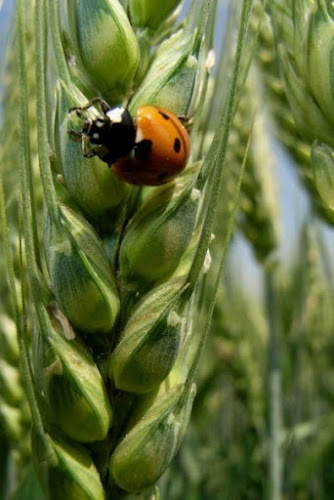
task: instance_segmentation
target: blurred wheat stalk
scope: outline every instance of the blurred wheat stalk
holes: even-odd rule
[[[243,128],[254,105],[258,105],[246,171],[243,178],[239,219],[240,227],[251,246],[262,270],[267,294],[267,308],[260,307],[250,288],[243,290],[237,286],[235,271],[225,282],[220,292],[212,324],[213,338],[201,367],[199,390],[195,403],[194,422],[179,456],[179,463],[171,468],[166,481],[167,491],[173,491],[173,498],[181,498],[184,485],[192,492],[187,498],[220,498],[222,490],[225,498],[330,498],[332,494],[333,433],[332,422],[333,277],[331,255],[327,256],[321,236],[319,218],[333,225],[333,183],[332,118],[330,107],[333,93],[332,78],[333,18],[334,14],[332,1],[292,0],[267,2],[267,13],[264,17],[260,2],[255,2],[251,24],[256,31],[260,15],[262,20],[258,47],[249,82],[240,101],[231,132],[231,161],[240,162],[239,151],[245,140]],[[272,139],[273,133],[291,155],[309,195],[310,209],[298,241],[295,258],[286,271],[280,264],[280,255],[275,253],[283,236],[279,228],[273,167],[282,158],[274,154]],[[191,459],[194,451],[200,450],[201,461]]]
[[[234,221],[248,139],[239,163],[231,169],[225,162],[230,128],[253,49],[246,51],[246,39],[252,1],[244,0],[239,11],[235,42],[228,45],[228,67],[221,62],[214,77],[211,73],[216,10],[216,1],[192,2],[182,22],[177,19],[180,1],[166,1],[163,8],[152,1],[84,0],[47,3],[43,0],[17,1],[13,49],[9,51],[6,73],[3,129],[7,138],[1,149],[2,174],[6,192],[1,188],[1,215],[4,258],[1,262],[4,273],[6,266],[12,305],[5,289],[1,313],[1,378],[2,388],[0,409],[6,447],[3,493],[42,498],[36,476],[47,498],[119,498],[135,492],[158,498],[156,484],[176,454],[187,427],[195,392],[194,376],[206,337]],[[111,106],[125,103],[133,114],[143,104],[158,104],[193,119],[191,160],[183,173],[173,182],[163,187],[139,189],[117,181],[98,159],[87,160],[67,132],[78,126],[78,118],[68,113],[70,107],[83,105],[95,95],[102,95]],[[221,195],[224,206],[224,228],[212,243],[216,209]],[[210,267],[209,245],[213,253],[217,244],[215,264]],[[32,430],[31,451],[28,440],[30,426]]]
[[[251,26],[258,29],[258,14],[262,19],[258,48],[252,70],[252,85],[245,87],[245,105],[241,99],[231,134],[234,160],[240,161],[237,155],[243,136],[243,126],[249,110],[255,103],[260,103],[255,124],[247,167],[242,185],[240,227],[252,247],[263,272],[268,308],[260,307],[250,290],[241,290],[235,282],[235,273],[225,283],[218,299],[212,327],[214,337],[205,362],[201,364],[202,375],[195,407],[193,428],[179,458],[178,470],[174,466],[170,471],[168,486],[179,494],[184,481],[202,498],[218,498],[223,487],[226,498],[330,498],[332,489],[333,437],[332,419],[333,279],[331,260],[325,252],[319,229],[319,216],[332,225],[333,219],[332,117],[328,106],[333,96],[332,77],[333,18],[334,14],[332,2],[293,0],[267,2],[266,16],[256,1]],[[271,141],[273,132],[293,157],[309,194],[310,210],[300,236],[295,258],[287,272],[280,264],[280,255],[275,253],[281,236],[277,222],[278,212],[271,166],[282,158],[274,155]],[[200,450],[201,460],[199,464],[191,460],[190,455],[193,449]],[[216,361],[213,366],[209,364],[214,354]],[[268,460],[272,465],[268,474]]]

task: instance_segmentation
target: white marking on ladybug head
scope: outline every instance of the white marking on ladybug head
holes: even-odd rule
[[[138,127],[136,132],[135,143],[139,143],[140,142],[144,139],[144,137],[143,133],[139,127]]]
[[[97,133],[93,133],[92,137],[94,140],[98,140],[99,138],[99,134]]]
[[[116,107],[111,109],[106,112],[106,116],[114,123],[121,123],[122,121],[123,116],[124,112],[124,108],[122,107]]]
[[[95,122],[95,126],[99,128],[102,128],[103,127],[105,122],[101,120],[96,120]]]

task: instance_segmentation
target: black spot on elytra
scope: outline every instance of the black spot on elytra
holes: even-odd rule
[[[179,139],[177,137],[174,141],[174,151],[177,153],[179,153],[181,148],[181,144]]]
[[[135,155],[136,159],[140,161],[144,161],[147,159],[151,152],[152,148],[152,141],[150,140],[144,139],[136,144],[134,148]]]
[[[165,120],[169,120],[170,119],[168,115],[161,111],[158,111],[158,112]]]

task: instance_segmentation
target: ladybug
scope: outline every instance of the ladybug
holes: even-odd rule
[[[161,185],[169,182],[185,168],[190,152],[190,142],[188,132],[176,115],[161,107],[147,105],[139,108],[135,117],[132,117],[127,109],[123,107],[116,107],[112,108],[102,99],[96,96],[83,107],[72,108],[70,112],[75,111],[79,117],[87,110],[95,104],[99,104],[103,113],[94,119],[86,119],[81,132],[69,131],[75,139],[81,139],[83,153],[86,158],[97,156],[109,166],[116,177],[130,184],[154,186]],[[90,145],[89,150],[87,146],[88,140]]]

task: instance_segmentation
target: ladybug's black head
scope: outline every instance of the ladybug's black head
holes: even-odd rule
[[[109,109],[102,115],[93,120],[85,122],[83,129],[83,133],[87,135],[92,145],[102,146],[103,155],[99,155],[101,159],[110,165],[114,163],[121,158],[125,157],[130,153],[134,146],[136,131],[133,119],[126,108],[119,107]]]

